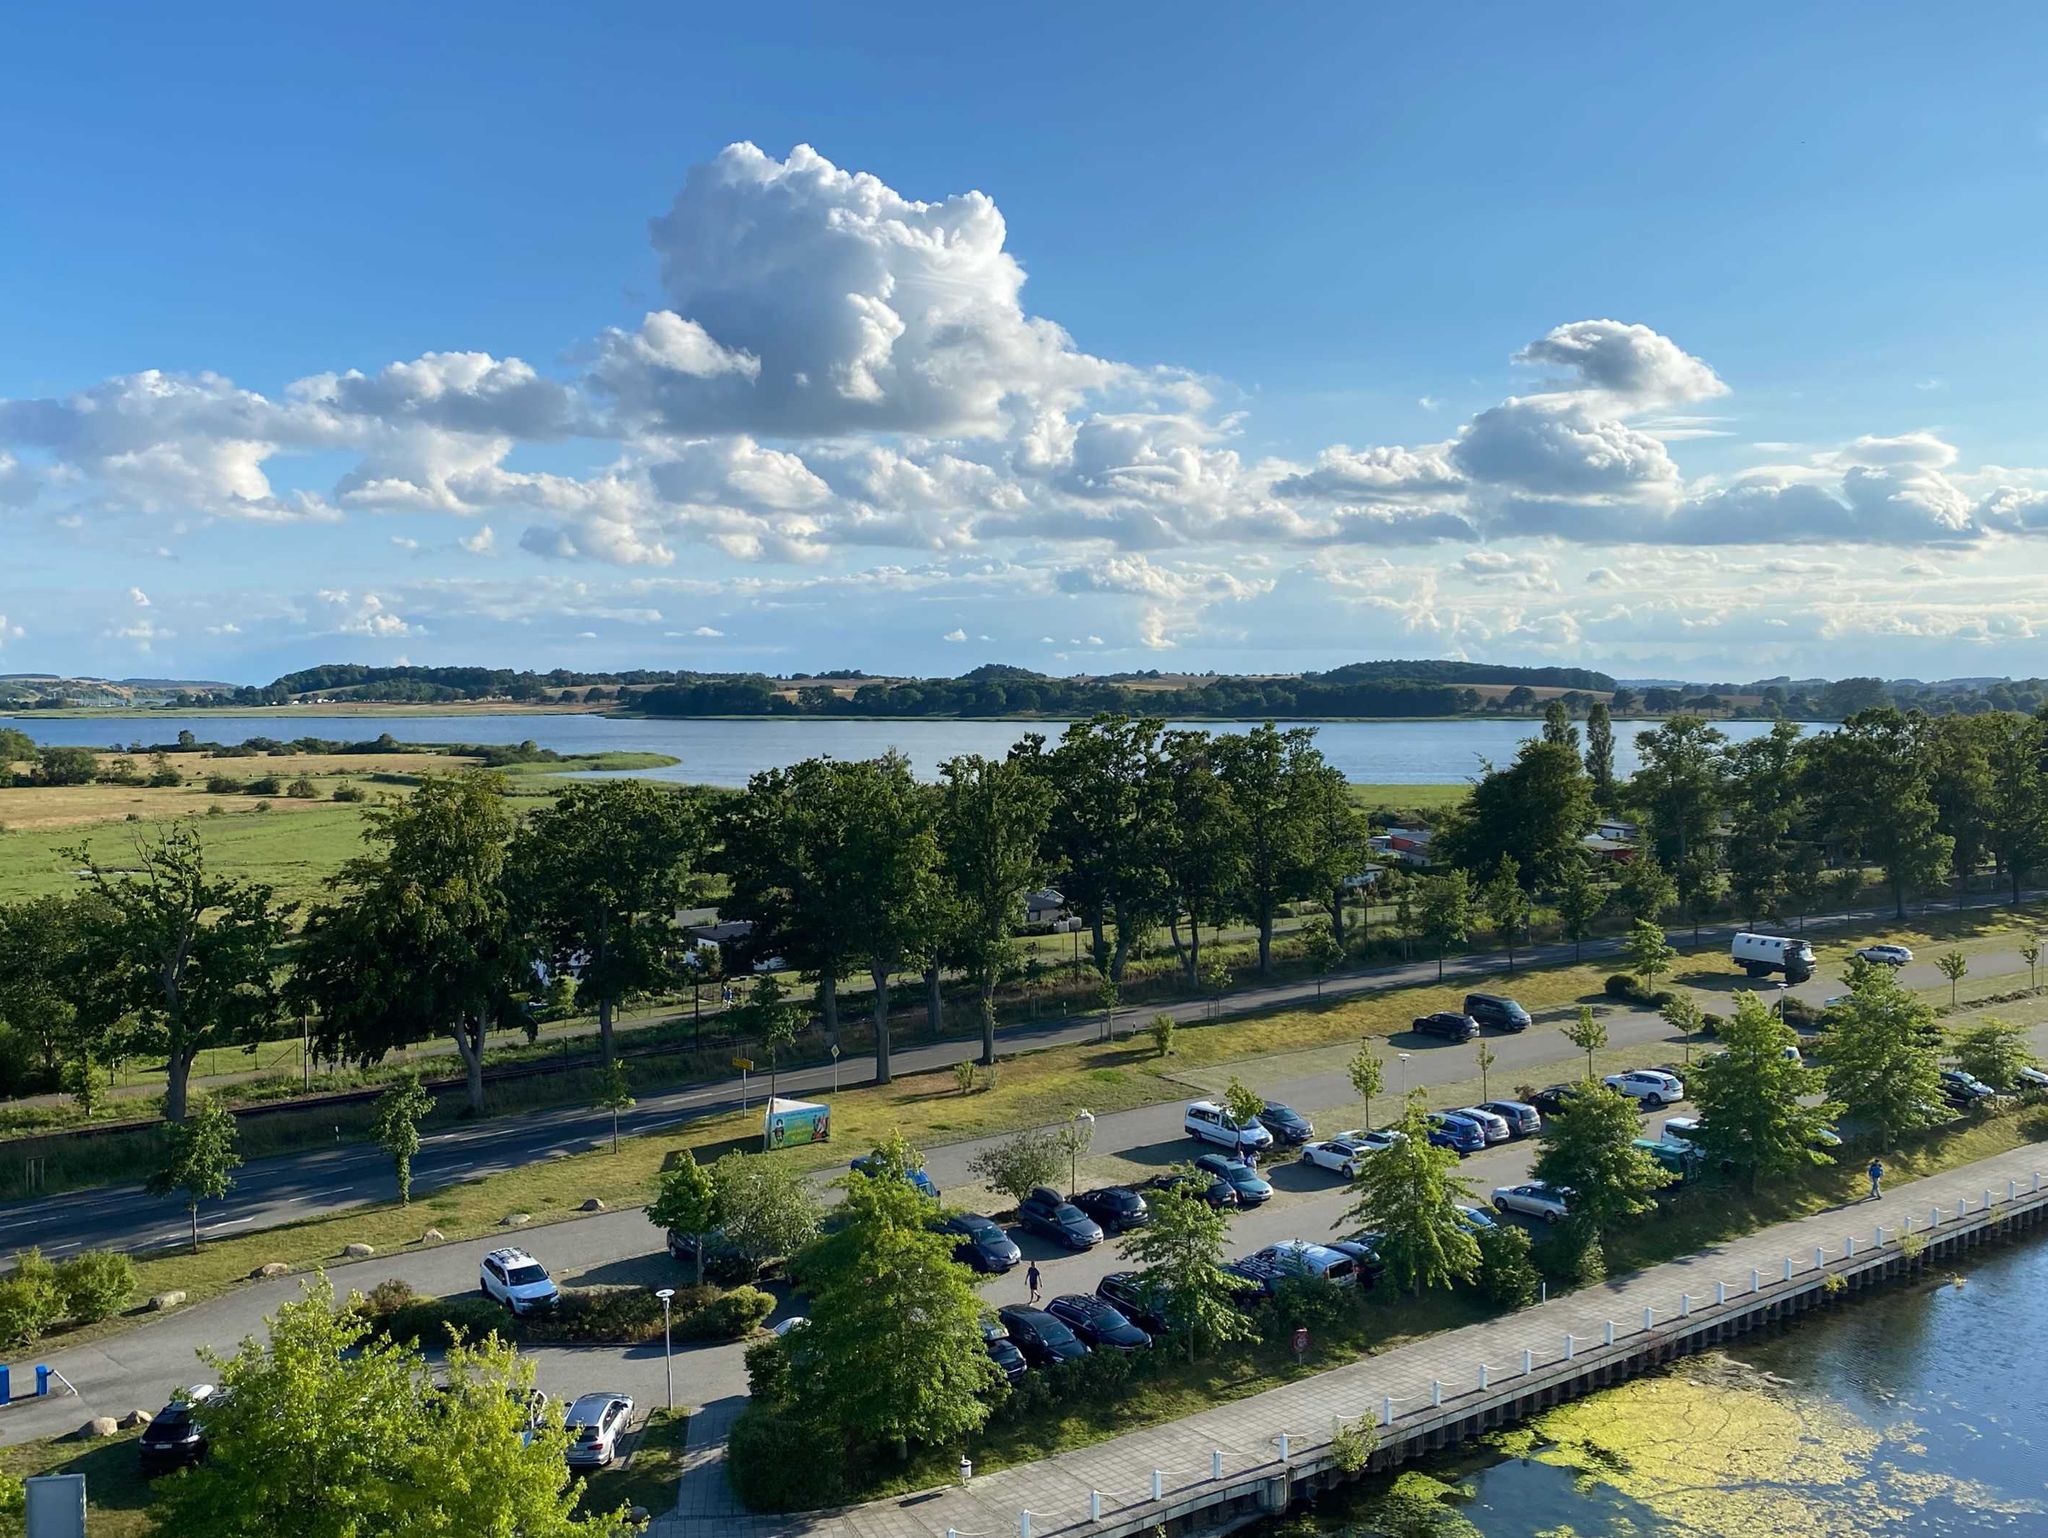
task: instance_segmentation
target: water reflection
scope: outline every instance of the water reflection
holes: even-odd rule
[[[1629,1538],[1652,1534],[1688,1538],[1901,1538],[1907,1535],[2048,1534],[2048,1419],[2036,1370],[2041,1330],[2048,1324],[2048,1246],[2035,1243],[1982,1258],[1952,1285],[1946,1275],[1872,1298],[1549,1412],[1457,1461],[1428,1466],[1345,1495],[1274,1530],[1291,1538]]]

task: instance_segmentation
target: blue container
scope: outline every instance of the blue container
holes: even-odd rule
[[[36,1378],[36,1397],[46,1397],[49,1392],[49,1382],[51,1375],[51,1369],[46,1365],[38,1365],[35,1370]]]
[[[11,1377],[10,1368],[5,1365],[0,1365],[0,1407],[11,1402]]]

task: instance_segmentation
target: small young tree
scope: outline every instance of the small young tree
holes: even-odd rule
[[[764,974],[755,981],[740,1012],[738,1028],[758,1043],[768,1060],[770,1078],[769,1093],[771,1101],[776,1094],[780,1052],[792,1044],[801,1032],[807,1017],[805,1009],[789,998],[783,984],[772,974]]]
[[[1936,957],[1936,964],[1939,971],[1951,983],[1951,1008],[1956,1007],[1958,983],[1968,972],[1968,960],[1961,952],[1951,951]]]
[[[1997,1089],[2009,1089],[2019,1083],[2021,1070],[2039,1066],[2038,1059],[2031,1049],[2027,1031],[1997,1018],[1986,1018],[1977,1026],[1955,1033],[1951,1040],[1950,1056],[1955,1066]]]
[[[1671,971],[1677,952],[1668,942],[1660,925],[1648,919],[1637,919],[1633,925],[1625,946],[1625,952],[1631,971],[1641,978],[1646,988],[1653,992],[1657,991],[1657,981]]]
[[[1442,980],[1445,951],[1453,944],[1461,943],[1468,937],[1471,923],[1471,891],[1463,870],[1454,870],[1443,876],[1423,879],[1417,923],[1421,936],[1436,952],[1438,981]]]
[[[1691,993],[1680,992],[1673,995],[1660,1011],[1661,1017],[1672,1030],[1679,1034],[1683,1047],[1685,1065],[1690,1066],[1690,1048],[1703,1023],[1703,1013]]]
[[[1582,942],[1592,933],[1592,928],[1604,906],[1605,894],[1593,880],[1588,860],[1582,858],[1567,860],[1554,897],[1564,936],[1574,944],[1574,962],[1580,959]]]
[[[1264,1107],[1264,1098],[1233,1074],[1223,1095],[1224,1105],[1238,1125],[1242,1126],[1256,1118]]]
[[[1057,1134],[1046,1130],[1030,1130],[987,1148],[971,1157],[967,1166],[970,1173],[990,1188],[1015,1202],[1022,1201],[1035,1187],[1055,1184],[1064,1152]]]
[[[687,1236],[695,1241],[695,1284],[703,1286],[706,1237],[718,1223],[718,1191],[711,1173],[698,1164],[690,1150],[683,1149],[676,1163],[658,1176],[656,1193],[646,1210],[648,1220],[657,1227]]]
[[[1644,846],[1624,865],[1615,896],[1617,907],[1634,921],[1659,919],[1677,903],[1677,888],[1675,880],[1658,862],[1650,849]]]
[[[1094,1118],[1084,1111],[1078,1113],[1055,1133],[1056,1145],[1069,1164],[1070,1190],[1078,1184],[1078,1160],[1088,1152],[1092,1142]]]
[[[2029,967],[2029,992],[2036,988],[2036,969],[2041,956],[2041,946],[2037,938],[2030,938],[2019,947],[2019,954]]]
[[[1482,1101],[1490,1098],[1488,1083],[1489,1070],[1498,1062],[1497,1053],[1483,1040],[1476,1039],[1475,1061],[1480,1072],[1482,1083]]]
[[[1458,1175],[1456,1154],[1430,1145],[1421,1092],[1410,1094],[1397,1125],[1404,1136],[1363,1162],[1351,1188],[1357,1200],[1333,1228],[1356,1225],[1381,1235],[1378,1252],[1392,1285],[1409,1292],[1446,1287],[1471,1277],[1481,1264],[1476,1242],[1455,1207],[1472,1199],[1472,1184]]]
[[[1483,904],[1507,953],[1509,971],[1514,970],[1516,941],[1528,928],[1532,910],[1529,895],[1520,884],[1518,863],[1511,856],[1503,854],[1481,893]]]
[[[420,1124],[434,1107],[433,1096],[422,1086],[417,1072],[408,1072],[395,1082],[377,1101],[374,1110],[373,1130],[378,1143],[392,1159],[401,1206],[409,1205],[412,1161],[421,1146]]]
[[[87,1050],[65,1064],[61,1084],[84,1119],[89,1122],[97,1118],[107,1107],[107,1073]]]
[[[1571,1045],[1585,1052],[1587,1061],[1586,1078],[1590,1081],[1595,1077],[1594,1054],[1608,1044],[1608,1034],[1603,1022],[1596,1017],[1591,1007],[1582,1005],[1574,1022],[1563,1027],[1563,1035]]]
[[[1190,1362],[1200,1349],[1251,1337],[1255,1332],[1252,1322],[1233,1305],[1222,1267],[1229,1222],[1190,1186],[1160,1192],[1150,1203],[1150,1222],[1122,1236],[1123,1253],[1144,1269],[1147,1280],[1158,1288],[1168,1328],[1184,1342]]]
[[[600,1068],[597,1089],[593,1102],[594,1108],[610,1112],[612,1150],[615,1155],[619,1147],[621,1114],[637,1103],[631,1091],[631,1085],[623,1061],[615,1055]]]
[[[823,1217],[823,1207],[810,1180],[793,1164],[761,1155],[734,1152],[721,1156],[709,1169],[716,1191],[717,1223],[731,1249],[757,1269],[771,1260],[793,1256],[817,1234]]]
[[[1370,1130],[1372,1123],[1371,1108],[1374,1097],[1381,1093],[1384,1087],[1384,1061],[1374,1052],[1368,1038],[1348,1064],[1348,1074],[1351,1085],[1364,1104],[1364,1126]]]
[[[1177,1028],[1175,1020],[1169,1013],[1161,1012],[1154,1015],[1147,1029],[1158,1055],[1163,1058],[1173,1053],[1175,1036]]]
[[[1322,999],[1324,982],[1329,974],[1342,964],[1345,950],[1326,921],[1318,920],[1306,925],[1302,937],[1304,955],[1316,980],[1318,1001]]]
[[[199,1252],[200,1244],[197,1209],[201,1200],[220,1200],[233,1188],[233,1171],[243,1163],[236,1149],[237,1129],[234,1117],[218,1099],[207,1096],[185,1120],[166,1124],[167,1145],[164,1163],[146,1182],[148,1194],[160,1197],[182,1192],[187,1200],[193,1254]]]

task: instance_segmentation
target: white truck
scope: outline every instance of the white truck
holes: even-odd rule
[[[1815,959],[1810,945],[1803,939],[1780,937],[1748,932],[1737,932],[1731,943],[1731,957],[1752,979],[1780,972],[1789,984],[1803,983],[1814,975]]]

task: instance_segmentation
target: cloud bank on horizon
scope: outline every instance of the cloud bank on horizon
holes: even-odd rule
[[[1258,450],[1258,418],[1228,386],[1185,369],[1099,358],[1025,304],[1025,276],[994,201],[975,191],[923,203],[800,145],[782,160],[741,142],[690,171],[672,207],[649,224],[662,301],[633,322],[603,325],[558,365],[456,350],[306,375],[265,393],[212,373],[134,372],[40,399],[0,399],[0,526],[18,551],[64,537],[144,552],[83,600],[105,645],[195,667],[297,644],[323,654],[477,661],[515,636],[527,662],[570,661],[594,640],[622,665],[959,668],[965,648],[1027,664],[1256,666],[1266,654],[1331,661],[1400,652],[1573,660],[1823,670],[1822,643],[1889,649],[1905,670],[1916,642],[1985,650],[2033,639],[2048,609],[2010,549],[2048,531],[2048,471],[1974,466],[1938,431],[1918,427],[1805,447],[1761,438],[1739,452],[1739,396],[1708,362],[1646,324],[1607,318],[1566,319],[1510,354],[1520,386],[1434,442],[1330,444],[1305,462]],[[222,531],[268,578],[143,599],[148,564]],[[38,605],[35,586],[10,585],[0,646],[59,645],[78,595]],[[1688,475],[1675,451],[1699,439],[1742,462]]]

